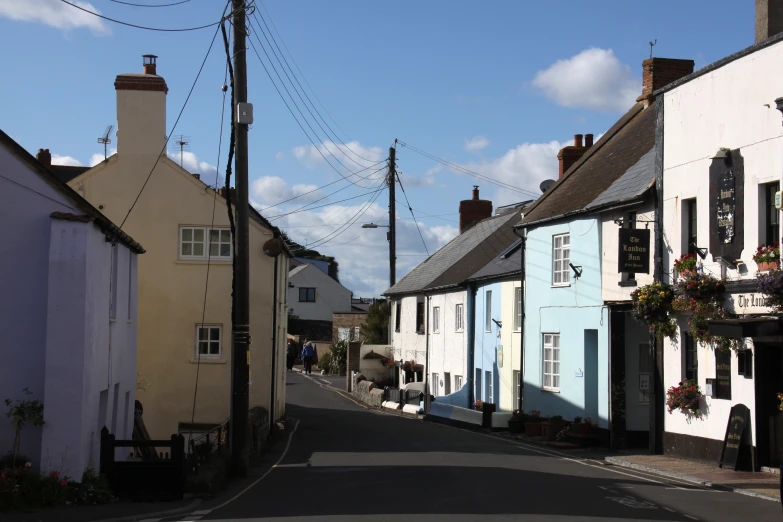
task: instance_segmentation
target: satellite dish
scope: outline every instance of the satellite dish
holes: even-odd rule
[[[540,186],[539,186],[542,193],[544,193],[553,186],[556,182],[556,180],[548,179],[541,182]]]

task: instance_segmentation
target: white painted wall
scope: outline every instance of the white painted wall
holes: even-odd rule
[[[414,360],[419,364],[425,364],[426,352],[426,339],[424,333],[419,334],[416,330],[416,317],[417,299],[426,301],[426,297],[408,296],[394,298],[392,302],[392,313],[391,324],[393,328],[392,333],[392,342],[394,359],[398,361],[402,359],[406,361]],[[401,303],[400,326],[398,331],[395,327],[396,325],[397,303]]]
[[[312,264],[308,264],[298,271],[289,276],[289,281],[294,285],[293,289],[289,287],[287,293],[288,307],[293,310],[293,314],[300,317],[301,319],[331,321],[333,313],[346,312],[351,311],[351,291],[343,286]],[[316,288],[316,302],[299,302],[299,291],[300,287]]]
[[[664,272],[668,275],[683,250],[681,228],[683,199],[698,198],[698,246],[707,248],[709,244],[709,159],[720,147],[739,148],[744,160],[744,218],[745,245],[741,257],[748,271],[727,270],[728,279],[753,279],[757,269],[751,258],[759,243],[759,184],[778,181],[783,170],[783,158],[781,136],[781,115],[775,108],[774,100],[783,93],[783,77],[777,72],[783,57],[783,44],[778,43],[725,65],[664,94],[664,184],[663,207],[664,233]],[[750,408],[753,419],[755,406],[753,380],[736,375],[736,355],[732,360],[732,401],[705,399],[709,414],[703,420],[690,422],[681,414],[666,415],[665,426],[666,431],[723,440],[730,406],[741,402]],[[667,339],[664,344],[664,388],[676,385],[682,378],[682,350]],[[711,348],[698,347],[699,385],[705,387],[705,379],[715,377],[715,354]],[[719,275],[719,266],[709,253],[703,263],[704,270]]]
[[[650,270],[649,274],[639,273],[635,274],[638,287],[621,287],[617,284],[621,281],[621,275],[618,271],[619,227],[613,220],[620,218],[627,219],[629,209],[623,209],[601,213],[601,250],[602,254],[601,271],[602,297],[604,301],[630,301],[630,294],[637,288],[653,282],[653,265],[652,252],[655,238],[654,223],[643,223],[638,221],[653,221],[655,216],[652,202],[630,209],[637,212],[637,221],[636,228],[643,229],[647,227],[650,231]]]
[[[429,309],[430,365],[429,374],[437,373],[444,386],[438,383],[435,389],[436,383],[432,383],[431,390],[434,395],[440,396],[445,395],[446,375],[447,372],[451,381],[450,389],[451,393],[456,393],[455,376],[462,376],[463,386],[467,384],[467,308],[466,304],[467,294],[465,289],[431,296]],[[458,331],[456,329],[456,304],[463,304],[463,316],[464,328]],[[432,319],[432,310],[435,306],[440,308],[440,322],[438,332],[435,331]]]
[[[516,289],[522,286],[521,281],[509,281],[501,284],[501,314],[503,327],[501,331],[501,342],[504,348],[504,363],[500,370],[501,382],[508,383],[511,391],[501,390],[500,397],[500,410],[513,411],[518,407],[514,400],[516,384],[514,380],[514,371],[521,371],[522,354],[521,329],[514,327],[514,306]]]

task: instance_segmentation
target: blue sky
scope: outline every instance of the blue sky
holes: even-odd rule
[[[723,0],[661,1],[653,5],[630,1],[484,2],[449,0],[381,2],[257,0],[256,24],[266,20],[310,98],[341,141],[365,159],[383,160],[395,138],[455,163],[536,195],[540,181],[557,175],[556,151],[576,133],[604,133],[641,92],[641,61],[649,56],[649,40],[657,39],[654,56],[694,59],[698,68],[753,44],[753,3]],[[89,165],[103,149],[95,142],[107,125],[116,123],[114,77],[120,73],[141,72],[141,54],[158,54],[158,72],[168,82],[167,121],[171,129],[211,40],[214,29],[177,33],[143,31],[103,21],[57,0],[0,0],[0,44],[4,49],[0,92],[1,128],[31,152],[47,147],[65,163]],[[250,133],[250,172],[253,202],[269,218],[294,210],[348,184],[342,181],[281,206],[276,203],[340,179],[325,163],[286,108],[253,52],[248,54],[249,100],[254,104],[255,122]],[[273,220],[295,239],[310,243],[338,232],[315,248],[339,259],[342,282],[359,296],[377,295],[388,286],[387,245],[383,229],[360,229],[361,222],[388,223],[386,192],[370,205],[368,195],[340,203],[333,202],[369,192],[367,188],[352,186],[314,205],[335,204]],[[475,185],[497,206],[531,197],[453,171],[398,145],[397,164],[430,254],[457,234],[457,207]],[[185,134],[192,139],[186,167],[214,180],[226,55],[219,37],[174,135]],[[90,10],[134,24],[175,28],[204,25],[220,18],[223,1],[195,0],[171,7],[140,8],[103,0],[73,2]],[[405,205],[399,205],[398,279],[426,258],[422,241]],[[325,135],[288,84],[305,118],[288,102],[307,131],[307,119],[319,136],[311,136],[337,168],[330,151],[352,170],[371,164],[346,150],[337,138]],[[152,6],[175,0],[127,0]],[[354,225],[339,228],[354,218],[365,209]],[[220,170],[225,168],[226,150],[224,146]],[[376,186],[369,179],[359,185]]]

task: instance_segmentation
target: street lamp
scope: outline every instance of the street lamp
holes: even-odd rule
[[[366,223],[361,225],[361,228],[368,229],[376,229],[380,227],[390,229],[387,232],[387,240],[390,244],[389,252],[390,274],[390,288],[396,283],[396,246],[392,236],[393,234],[392,227],[388,225],[380,225],[373,223]]]

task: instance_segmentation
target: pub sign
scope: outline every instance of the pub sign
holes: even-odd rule
[[[650,229],[631,229],[621,228],[619,231],[619,245],[618,272],[650,273]]]

